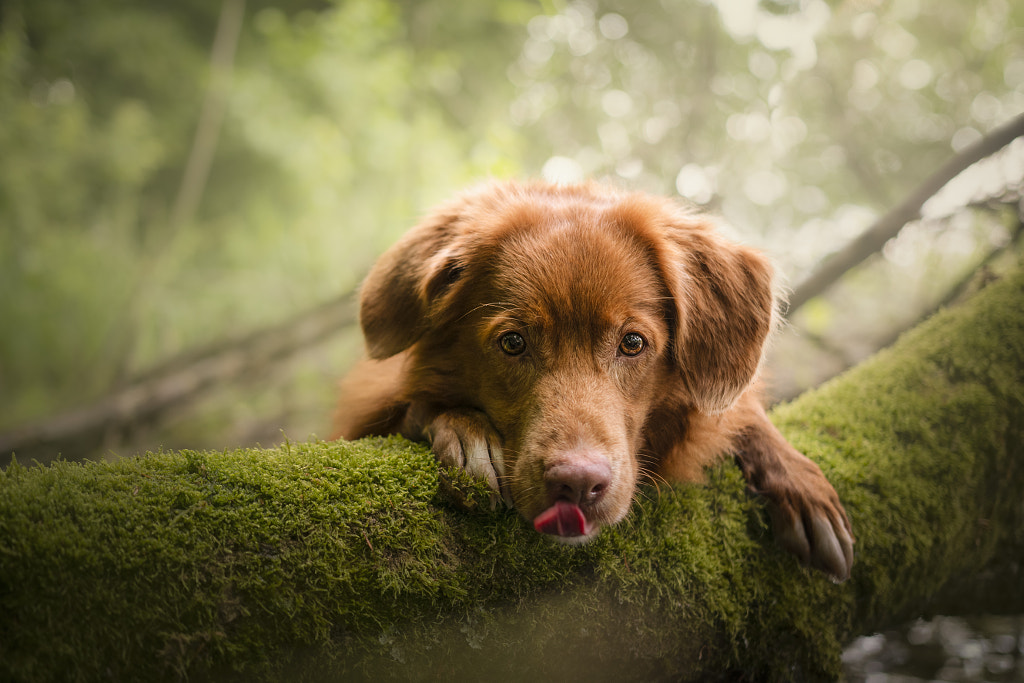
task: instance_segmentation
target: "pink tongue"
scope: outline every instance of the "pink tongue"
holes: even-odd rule
[[[586,534],[586,519],[578,506],[566,501],[558,501],[554,505],[537,516],[534,521],[534,527],[538,532],[548,534],[566,537],[580,536]]]

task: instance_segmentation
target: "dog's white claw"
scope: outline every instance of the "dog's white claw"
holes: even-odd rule
[[[496,436],[485,435],[473,437],[468,443],[464,441],[463,445],[466,472],[475,478],[484,480],[494,492],[491,497],[491,506],[494,510],[502,499],[510,508],[512,504],[508,491],[508,487],[500,484],[504,476],[504,463],[500,444]]]
[[[505,504],[509,507],[514,507],[509,487],[507,484],[506,471],[502,448],[497,438],[488,444],[489,459],[492,469],[496,476],[496,489],[500,494]]]
[[[505,466],[500,438],[483,415],[475,411],[466,410],[462,411],[451,411],[438,415],[424,433],[430,441],[435,454],[443,465],[462,469],[473,478],[485,481],[492,490],[492,509],[501,500],[511,507],[512,503],[507,484],[503,485],[505,473]]]
[[[486,437],[474,437],[467,443],[462,443],[465,450],[465,469],[472,477],[485,480],[492,489],[499,491],[497,475],[491,463],[491,456]]]

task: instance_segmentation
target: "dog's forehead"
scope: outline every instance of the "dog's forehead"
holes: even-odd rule
[[[535,311],[545,317],[569,317],[591,321],[601,317],[617,319],[639,309],[660,310],[663,286],[652,261],[652,256],[642,238],[607,212],[570,207],[560,212],[548,211],[530,222],[508,227],[499,234],[493,245],[493,283],[500,297],[518,309]]]

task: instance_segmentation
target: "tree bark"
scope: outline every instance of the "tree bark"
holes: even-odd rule
[[[707,485],[645,487],[628,519],[584,547],[551,544],[509,511],[466,513],[444,504],[433,459],[425,447],[396,438],[344,443],[287,444],[276,450],[158,453],[107,464],[58,462],[48,467],[11,466],[0,475],[0,680],[282,679],[287,680],[581,679],[610,680],[828,680],[839,676],[841,645],[856,636],[920,615],[1024,609],[1024,345],[1024,271],[1019,271],[904,336],[896,346],[772,415],[790,441],[820,463],[843,499],[858,538],[852,579],[840,586],[802,568],[772,544],[765,512],[730,461],[709,472]]]

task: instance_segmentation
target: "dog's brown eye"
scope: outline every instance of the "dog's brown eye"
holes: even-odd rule
[[[635,356],[641,353],[646,346],[646,341],[642,335],[632,332],[625,335],[619,345],[619,350],[623,355],[630,356]]]
[[[502,351],[508,355],[514,356],[519,355],[525,350],[526,346],[525,339],[518,332],[508,332],[500,337],[499,341],[499,345]]]

